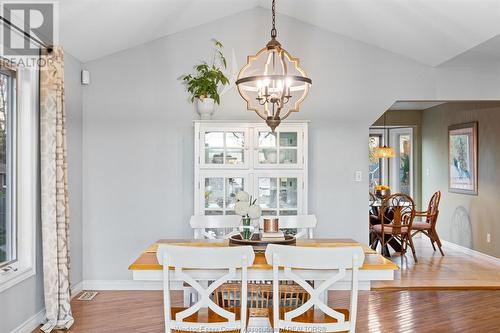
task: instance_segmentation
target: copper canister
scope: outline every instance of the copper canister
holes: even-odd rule
[[[278,232],[279,230],[279,218],[265,218],[263,219],[264,225],[264,232]]]

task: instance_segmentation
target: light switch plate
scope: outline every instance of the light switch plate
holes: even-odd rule
[[[362,182],[362,171],[359,171],[359,170],[355,172],[355,181],[358,182]]]

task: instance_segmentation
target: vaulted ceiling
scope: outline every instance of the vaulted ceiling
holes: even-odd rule
[[[479,45],[500,34],[500,1],[496,0],[277,0],[277,10],[279,14],[287,15],[316,26],[405,56],[431,66],[437,66]],[[85,62],[165,36],[258,6],[266,8],[270,7],[271,0],[65,0],[60,2],[60,33],[61,43],[68,52]],[[500,56],[500,50],[489,50],[489,54]]]

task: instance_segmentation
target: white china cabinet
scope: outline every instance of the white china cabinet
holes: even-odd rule
[[[194,192],[195,208],[194,215],[227,215],[234,214],[235,196],[238,191],[244,190],[256,198],[263,211],[263,216],[277,216],[307,214],[307,148],[308,122],[283,122],[273,134],[265,123],[210,121],[194,121],[195,160],[195,187]]]

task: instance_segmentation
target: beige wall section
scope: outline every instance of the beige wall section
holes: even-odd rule
[[[422,123],[422,135],[423,157],[422,161],[423,179],[422,187],[424,200],[428,200],[434,191],[442,190],[442,197],[439,218],[437,228],[441,238],[466,247],[500,258],[500,219],[498,213],[500,198],[500,103],[465,103],[450,103],[434,107],[423,112]],[[479,149],[478,154],[478,180],[479,192],[477,196],[452,193],[448,192],[448,125],[465,123],[478,120]],[[487,233],[491,234],[491,242],[487,243]]]
[[[422,155],[422,138],[421,134],[422,118],[422,110],[393,110],[387,111],[386,122],[386,126],[403,126],[412,127],[414,132],[414,148],[413,146],[415,157],[413,160],[414,176],[414,199],[418,209],[421,209],[422,205],[422,171],[421,167]],[[383,114],[372,126],[384,126]],[[426,204],[424,200],[424,207]]]

